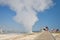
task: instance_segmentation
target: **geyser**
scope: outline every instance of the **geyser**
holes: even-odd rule
[[[42,10],[42,12],[47,9],[49,9],[52,5],[53,7],[53,1],[51,0],[0,0],[0,5],[4,5],[2,6],[6,5],[10,7],[10,9],[16,12],[16,16],[13,16],[13,20],[14,20],[19,23],[22,24],[23,24],[24,28],[25,26],[26,32],[30,32],[28,33],[32,32],[32,28],[36,21],[37,23],[38,19],[36,15],[38,14],[36,13],[39,12],[41,12]],[[37,11],[37,12],[36,12],[36,11]]]

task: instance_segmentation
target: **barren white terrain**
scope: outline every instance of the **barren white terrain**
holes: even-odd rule
[[[0,40],[33,40],[34,38],[35,37],[39,34],[35,33],[37,34],[34,33],[32,34],[0,34]]]
[[[35,38],[37,38],[37,36],[41,35],[42,33],[32,33],[32,34],[0,34],[0,40],[35,40]],[[56,38],[56,40],[60,40],[60,37],[59,34],[52,34]],[[39,38],[43,36],[38,37]],[[46,34],[46,33],[45,33]],[[48,34],[47,34],[48,35]],[[46,36],[45,36],[46,37]],[[49,36],[48,37],[49,37]],[[47,40],[47,39],[46,40]]]

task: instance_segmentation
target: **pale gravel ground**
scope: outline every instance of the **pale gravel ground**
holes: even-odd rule
[[[0,40],[33,40],[35,36],[36,37],[38,34],[21,34],[23,35],[19,34],[21,35],[17,34],[0,34]]]
[[[55,36],[56,40],[60,40],[60,34]]]
[[[0,40],[35,40],[36,37],[42,34],[43,33],[35,33],[31,34],[21,34],[23,35],[19,34],[0,34]],[[57,34],[53,34],[56,39],[56,40],[60,40],[60,35]]]

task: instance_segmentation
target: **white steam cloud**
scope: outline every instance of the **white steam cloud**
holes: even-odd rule
[[[44,9],[49,9],[52,5],[53,7],[53,1],[51,0],[0,0],[0,5],[4,5],[2,6],[7,5],[9,6],[11,10],[16,11],[16,16],[13,17],[13,19],[17,22],[21,24],[23,24],[26,29],[27,32],[32,32],[32,28],[36,21],[37,23],[38,19],[36,15],[38,14],[36,13],[42,11],[46,10]],[[36,12],[36,11],[37,11],[37,12]]]

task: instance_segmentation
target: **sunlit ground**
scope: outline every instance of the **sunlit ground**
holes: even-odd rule
[[[35,36],[37,36],[42,33],[33,33],[31,34],[0,34],[0,40],[35,40],[33,39],[37,37]],[[60,40],[60,33],[52,33],[52,35],[57,39],[55,40]]]

